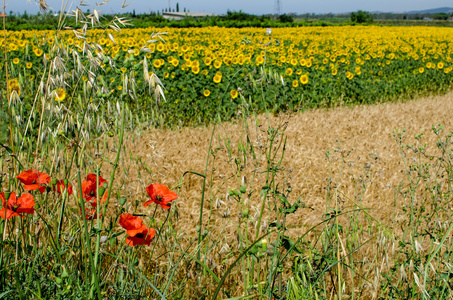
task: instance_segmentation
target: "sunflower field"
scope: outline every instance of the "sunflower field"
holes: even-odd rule
[[[257,28],[221,28],[215,27],[178,29],[172,28],[125,29],[118,32],[111,30],[92,30],[82,38],[74,31],[59,31],[57,35],[50,31],[26,31],[8,32],[7,42],[1,41],[1,47],[7,49],[10,95],[15,91],[26,107],[30,107],[40,81],[56,70],[59,71],[45,93],[59,105],[67,105],[72,98],[82,107],[88,102],[101,105],[113,98],[127,101],[131,108],[143,115],[160,115],[157,124],[171,126],[197,125],[212,122],[219,113],[223,120],[232,119],[244,105],[252,111],[278,111],[368,103],[375,103],[447,91],[451,86],[453,32],[451,28],[417,27],[376,27],[345,26],[341,27],[310,27],[265,29]],[[162,81],[163,87],[156,97],[146,83],[153,85]],[[90,94],[80,95],[79,86],[88,86]],[[79,53],[78,59],[64,59],[63,53],[68,58],[74,56],[73,50]],[[157,38],[151,38],[158,29],[164,34]],[[44,71],[53,69],[49,74]]]

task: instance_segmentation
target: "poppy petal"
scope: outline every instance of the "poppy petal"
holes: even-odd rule
[[[38,180],[38,184],[46,184],[50,183],[51,179],[49,175],[45,173],[39,173]]]
[[[24,189],[28,191],[38,190],[36,189],[40,188],[38,184],[27,184],[23,186]]]
[[[29,193],[25,193],[19,198],[16,201],[19,206],[16,211],[18,213],[23,213],[32,214],[34,213],[34,209],[35,203],[33,196]]]
[[[20,173],[16,178],[20,180],[23,184],[31,184],[35,183],[38,177],[38,171],[35,169],[30,169]]]
[[[3,208],[3,209],[0,210],[0,216],[3,220],[4,219],[9,219],[15,216],[24,217],[19,214],[11,210]],[[6,218],[5,217],[5,209],[6,211]]]

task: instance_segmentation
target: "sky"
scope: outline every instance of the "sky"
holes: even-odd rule
[[[76,5],[84,11],[88,9],[92,10],[96,7],[96,3],[108,2],[108,4],[100,6],[97,9],[109,14],[123,12],[131,12],[135,9],[136,13],[148,13],[151,11],[159,11],[170,6],[175,9],[177,1],[181,12],[185,8],[191,12],[200,12],[218,14],[225,14],[228,10],[233,11],[242,11],[247,13],[259,15],[264,14],[273,14],[275,11],[275,4],[278,0],[230,0],[226,1],[206,0],[126,0],[126,4],[130,4],[126,8],[122,8],[123,0],[83,0],[88,6],[79,6],[80,0],[46,0],[54,12],[61,11],[61,2],[68,3],[68,9],[74,9]],[[390,12],[403,12],[443,7],[453,7],[453,2],[450,0],[382,0],[376,1],[354,0],[320,0],[316,1],[310,0],[280,0],[280,13],[295,13],[299,14],[308,13],[341,13],[361,10],[373,12],[373,11]],[[38,12],[37,0],[6,0],[6,11],[8,15],[10,11],[21,14],[25,11],[33,14]]]

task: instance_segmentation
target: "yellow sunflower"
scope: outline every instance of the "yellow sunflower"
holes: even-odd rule
[[[230,92],[230,96],[234,99],[238,97],[238,91],[236,90],[231,90]]]
[[[203,95],[206,97],[208,97],[210,94],[211,93],[209,89],[205,89],[207,90],[204,90]]]
[[[300,82],[305,85],[306,84],[307,84],[309,80],[308,78],[308,74],[304,74],[300,76]]]
[[[354,74],[352,72],[348,71],[347,70],[346,75],[347,79],[351,80],[352,78],[353,80]]]
[[[292,68],[288,68],[285,73],[287,76],[291,76],[293,73],[293,72]]]
[[[258,56],[257,56],[256,60],[256,64],[259,65],[263,63],[264,63],[264,57],[260,55]]]
[[[17,80],[18,79],[13,79],[9,81],[9,86],[10,96],[14,93],[12,92],[16,92],[19,97],[21,94],[21,92],[19,84]]]
[[[214,82],[216,83],[220,83],[222,79],[222,75],[216,74],[213,79]]]
[[[221,67],[222,63],[222,61],[218,60],[217,59],[214,63],[214,67],[217,69],[219,69]]]
[[[199,67],[198,66],[194,66],[192,67],[192,71],[194,74],[198,74],[200,71]]]
[[[155,68],[159,68],[161,66],[161,62],[160,59],[155,59],[153,63],[153,65]]]
[[[44,53],[43,52],[41,49],[37,48],[35,48],[34,50],[33,48],[33,53],[34,51],[35,55],[39,57],[40,56]]]
[[[66,97],[66,91],[62,88],[58,88],[56,91],[56,100],[59,102],[63,101]]]

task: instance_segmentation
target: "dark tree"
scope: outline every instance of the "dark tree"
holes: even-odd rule
[[[293,23],[294,21],[294,20],[293,16],[285,14],[283,14],[278,17],[280,18],[278,18],[280,22],[285,23]]]
[[[373,15],[369,12],[360,10],[356,12],[352,12],[350,16],[352,22],[355,23],[372,23],[373,21]]]

